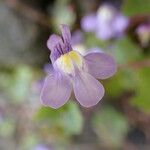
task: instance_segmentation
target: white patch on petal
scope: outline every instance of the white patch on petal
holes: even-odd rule
[[[63,72],[68,74],[72,74],[74,71],[74,67],[71,59],[68,54],[69,53],[65,54],[60,57],[56,60],[56,64],[58,68],[59,69]]]
[[[79,52],[83,55],[85,55],[87,51],[84,49],[86,49],[84,45],[79,43],[80,44],[76,44],[72,45],[73,49]]]

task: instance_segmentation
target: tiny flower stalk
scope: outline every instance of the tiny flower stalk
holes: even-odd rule
[[[113,58],[107,54],[100,52],[91,52],[83,56],[78,52],[72,49],[71,42],[71,34],[69,29],[67,25],[61,25],[62,37],[54,34],[49,37],[47,44],[48,47],[51,51],[50,58],[52,62],[53,72],[46,77],[43,88],[41,94],[41,101],[43,105],[51,107],[56,109],[60,107],[66,103],[70,97],[73,89],[75,96],[77,100],[82,106],[86,107],[90,107],[95,105],[101,100],[104,95],[104,86],[95,78],[101,79],[105,79],[111,77],[116,71],[116,64]]]

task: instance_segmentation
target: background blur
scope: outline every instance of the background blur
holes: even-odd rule
[[[142,30],[140,33],[136,31],[141,25],[150,24],[150,0],[107,0],[17,0],[0,0],[0,150],[85,150],[150,150],[150,61],[149,57],[150,51],[150,29]],[[61,23],[69,25],[73,34],[77,31],[81,34],[77,36],[76,48],[85,50],[90,48],[97,47],[113,55],[119,65],[117,73],[113,77],[102,82],[106,90],[105,96],[98,105],[90,109],[86,109],[80,106],[77,101],[71,100],[61,108],[57,110],[41,106],[39,97],[44,78],[47,73],[47,66],[50,62],[49,57],[50,52],[46,46],[47,39],[52,32],[60,33],[58,28]],[[94,33],[85,33],[81,27],[81,19],[86,15],[97,10],[104,2],[109,2],[124,15],[129,18],[129,24],[123,36],[118,38],[109,39],[104,41],[96,38]]]

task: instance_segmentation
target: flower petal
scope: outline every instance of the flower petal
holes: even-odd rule
[[[72,91],[71,84],[68,78],[64,76],[59,73],[60,74],[56,73],[58,74],[49,75],[45,80],[45,81],[42,92],[41,93],[41,101],[44,105],[49,106],[56,109],[57,108],[58,108],[65,104],[68,100],[71,94],[71,89]]]
[[[69,42],[70,44],[71,40],[71,35],[69,27],[66,25],[61,25],[61,29],[62,35],[64,42],[64,43],[68,43]]]
[[[120,14],[116,16],[114,20],[112,25],[114,30],[116,34],[122,34],[125,30],[127,27],[129,23],[129,22],[128,18]]]
[[[73,87],[76,99],[77,99],[82,106],[86,107],[90,107],[95,105],[101,100],[104,95],[104,89],[102,84],[97,80],[89,74],[84,72],[78,72],[74,78]]]
[[[62,38],[59,36],[55,34],[52,34],[49,38],[47,42],[47,46],[51,51],[55,51],[54,50],[57,44],[61,44],[62,42]]]
[[[98,52],[94,52],[96,53],[90,53],[84,56],[86,65],[87,65],[88,71],[91,75],[97,78],[101,79],[105,79],[110,77],[116,72],[117,66],[113,58],[107,54]]]
[[[114,35],[114,33],[112,27],[111,28],[109,23],[109,25],[107,24],[101,25],[103,24],[99,24],[98,28],[97,26],[97,30],[96,34],[97,38],[101,39],[102,40],[107,40],[113,37]]]
[[[94,32],[97,24],[95,23],[97,22],[96,15],[94,14],[90,14],[82,18],[81,22],[81,26],[84,31],[89,32]]]
[[[97,52],[100,53],[98,52],[103,53],[105,52],[100,48],[98,47],[93,47],[89,49],[88,49],[86,54],[89,54],[89,52]]]
[[[53,65],[49,63],[48,63],[46,64],[45,64],[43,69],[46,74],[48,75],[53,74],[54,70]]]

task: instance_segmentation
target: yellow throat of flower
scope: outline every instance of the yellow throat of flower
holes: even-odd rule
[[[81,55],[77,52],[73,50],[63,55],[57,59],[56,63],[58,68],[65,73],[69,74],[73,74],[74,72],[75,66],[79,69],[83,68],[82,67],[83,59]]]

